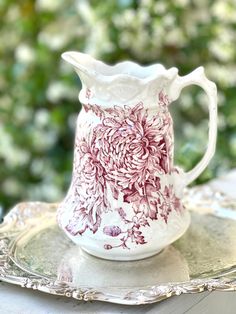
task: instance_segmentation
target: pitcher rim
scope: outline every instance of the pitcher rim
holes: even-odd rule
[[[67,51],[61,54],[62,59],[72,65],[78,74],[81,72],[90,77],[93,77],[97,80],[104,82],[112,82],[118,80],[122,80],[127,79],[135,81],[140,84],[145,84],[160,78],[160,79],[164,79],[171,80],[176,77],[178,73],[178,68],[174,67],[167,69],[160,63],[154,63],[147,65],[142,65],[137,62],[134,62],[130,60],[121,61],[113,64],[109,64],[102,61],[96,59],[88,54],[75,51]],[[116,73],[118,68],[127,68],[129,65],[133,70],[146,71],[152,68],[153,71],[148,75],[141,77],[133,74],[121,72]],[[78,58],[86,60],[92,64],[93,62],[94,66],[89,68],[85,66],[80,62]],[[96,70],[95,65],[107,70],[112,74],[105,74]],[[76,61],[75,55],[78,59]]]

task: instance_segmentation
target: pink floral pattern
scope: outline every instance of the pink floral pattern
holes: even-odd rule
[[[122,107],[105,108],[95,105],[84,105],[84,111],[92,112],[102,121],[89,129],[87,136],[82,137],[78,134],[75,144],[75,154],[72,185],[73,195],[69,194],[67,201],[73,196],[74,202],[73,215],[65,229],[73,235],[82,234],[87,230],[96,233],[101,224],[101,218],[104,212],[109,211],[111,206],[108,201],[108,185],[111,190],[114,199],[117,200],[121,197],[124,203],[128,203],[132,206],[133,212],[132,220],[127,219],[127,213],[121,208],[116,209],[118,214],[127,227],[124,231],[118,226],[106,226],[102,229],[104,234],[111,237],[119,237],[120,243],[114,247],[108,243],[103,246],[107,250],[117,247],[128,248],[127,241],[135,242],[137,244],[146,244],[141,228],[150,226],[149,221],[161,219],[168,223],[168,216],[173,211],[182,211],[180,200],[175,196],[172,184],[161,188],[160,176],[170,174],[174,170],[172,164],[172,121],[167,108],[169,103],[168,98],[164,93],[160,91],[158,100],[159,110],[153,115],[149,115],[142,102],[133,107],[126,106]]]

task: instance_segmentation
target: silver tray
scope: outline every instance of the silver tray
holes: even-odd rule
[[[157,255],[148,259],[132,262],[116,262],[99,259],[84,252],[70,241],[56,225],[55,212],[58,204],[52,204],[36,202],[27,202],[16,205],[5,218],[3,224],[0,225],[0,280],[56,295],[65,296],[81,300],[97,300],[125,304],[140,304],[156,302],[174,295],[179,295],[183,293],[195,293],[207,290],[236,290],[236,201],[229,199],[225,196],[208,188],[194,188],[186,192],[185,205],[191,210],[192,222],[190,228],[183,237]]]

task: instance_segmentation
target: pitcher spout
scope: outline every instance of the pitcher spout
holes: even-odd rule
[[[74,67],[74,69],[81,79],[81,80],[83,84],[83,78],[86,77],[88,78],[93,76],[96,75],[94,68],[93,68],[95,60],[90,56],[89,55],[78,52],[72,51],[67,51],[69,52],[65,52],[61,55],[63,59]]]

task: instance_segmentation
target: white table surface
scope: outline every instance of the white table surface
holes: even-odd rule
[[[182,314],[186,313],[197,314],[223,314],[236,314],[236,292],[205,292],[197,294],[189,294],[173,297],[158,303],[148,305],[132,306],[127,306],[94,301],[92,302],[82,302],[75,300],[46,294],[41,292],[12,285],[2,282],[0,285],[0,314],[54,314],[87,313],[122,313],[127,314],[131,313],[164,314]],[[236,198],[236,170],[233,171],[219,179],[213,181],[209,184]]]

